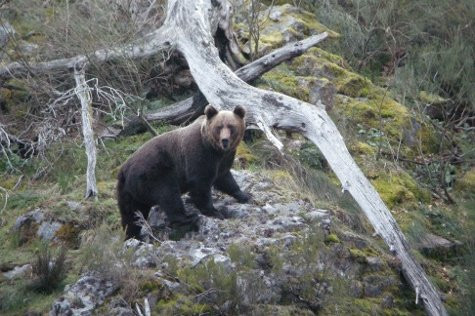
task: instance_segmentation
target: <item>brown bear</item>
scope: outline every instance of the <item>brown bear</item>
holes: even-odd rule
[[[250,195],[239,188],[230,171],[235,155],[236,149],[242,138],[245,130],[245,109],[240,106],[235,107],[233,111],[217,111],[213,106],[209,105],[205,108],[205,115],[201,116],[188,126],[155,137],[144,144],[123,164],[118,175],[118,184],[117,188],[119,209],[121,213],[122,225],[126,230],[126,238],[140,238],[140,227],[135,223],[136,219],[135,212],[139,211],[147,218],[150,208],[156,205],[166,213],[170,225],[196,225],[197,215],[187,215],[181,197],[182,193],[189,192],[192,201],[204,215],[223,218],[222,214],[214,207],[211,198],[211,190],[213,186],[217,189],[232,196],[240,202],[245,203],[250,199]]]

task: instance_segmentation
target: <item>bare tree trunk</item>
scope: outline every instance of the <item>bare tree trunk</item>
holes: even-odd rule
[[[411,255],[409,246],[402,232],[386,206],[370,183],[365,177],[350,155],[338,130],[320,102],[316,106],[282,94],[258,89],[246,84],[221,61],[213,37],[220,24],[230,23],[230,4],[225,0],[169,0],[166,20],[160,29],[149,34],[146,40],[123,48],[102,50],[92,54],[88,57],[100,62],[124,55],[133,58],[152,54],[165,47],[176,47],[185,57],[195,80],[205,98],[213,105],[226,109],[230,109],[238,104],[247,107],[250,123],[262,129],[272,143],[280,149],[284,146],[272,132],[273,128],[301,133],[318,146],[342,184],[343,189],[350,192],[377,232],[401,261],[404,276],[416,293],[416,302],[420,296],[428,315],[447,315],[438,291],[428,278],[422,268]],[[10,72],[22,72],[26,70],[45,71],[49,69],[70,68],[78,61],[85,61],[86,56],[78,56],[73,59],[54,61],[28,67],[18,64],[10,65],[5,68],[0,68],[0,77],[5,76]],[[146,54],[141,50],[146,48]]]
[[[74,76],[76,83],[76,87],[75,92],[81,104],[82,129],[87,159],[86,184],[86,189],[85,198],[95,197],[98,193],[96,183],[95,171],[96,161],[96,150],[93,130],[92,127],[92,120],[91,116],[92,110],[92,100],[90,91],[85,79],[85,71],[83,67],[82,69],[74,69]]]

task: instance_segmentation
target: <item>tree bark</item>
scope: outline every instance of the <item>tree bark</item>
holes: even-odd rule
[[[86,189],[85,198],[96,197],[98,192],[97,189],[95,173],[96,157],[96,149],[93,130],[92,127],[92,120],[91,115],[92,111],[91,94],[85,79],[85,73],[84,68],[74,70],[74,76],[76,83],[76,87],[75,92],[81,104],[82,129],[87,159],[86,184]]]

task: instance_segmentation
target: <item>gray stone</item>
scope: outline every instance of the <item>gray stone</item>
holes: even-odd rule
[[[15,279],[21,278],[25,276],[26,274],[30,274],[32,271],[32,265],[30,264],[24,264],[26,265],[14,267],[16,268],[7,272],[3,273],[3,275],[5,278],[10,280]]]
[[[392,277],[375,275],[371,275],[363,278],[364,282],[364,292],[365,296],[371,297],[375,297],[380,295],[384,292],[383,291],[392,286],[396,284],[396,282]]]
[[[106,298],[117,290],[118,286],[113,281],[102,278],[98,273],[90,272],[80,277],[80,279],[74,284],[70,286],[66,286],[64,295],[53,303],[49,316],[78,315],[92,315],[92,311],[98,306],[102,304]]]
[[[314,80],[303,85],[308,86],[309,94],[309,102],[313,104],[317,104],[320,100],[325,106],[325,111],[331,111],[333,107],[334,103],[334,97],[336,93],[336,89],[334,84],[327,80],[324,80]]]
[[[363,285],[360,281],[356,281],[356,280],[352,282],[349,289],[351,297],[352,296],[356,298],[360,298],[363,297]]]
[[[121,298],[114,298],[109,305],[109,310],[108,315],[111,316],[134,316],[135,314],[133,310],[125,300]]]
[[[389,308],[394,308],[395,304],[394,299],[390,294],[385,294],[381,302],[381,306],[384,308],[391,309]]]
[[[1,24],[0,22],[0,46],[3,47],[7,45],[11,38],[13,36],[17,33],[16,32],[12,25],[8,22],[4,21],[3,20]]]
[[[463,244],[458,241],[451,241],[439,236],[429,233],[427,233],[422,237],[418,243],[418,249],[420,249],[422,253],[428,256],[435,257],[445,257],[450,256],[456,253],[457,249]]]
[[[315,209],[305,214],[304,217],[309,220],[314,221],[318,221],[329,217],[329,213],[327,210],[319,209]]]
[[[66,201],[66,204],[67,206],[70,210],[78,212],[79,211],[82,209],[82,204],[80,202],[74,201]]]
[[[247,306],[251,306],[255,304],[265,304],[279,302],[281,295],[281,290],[279,286],[276,286],[275,281],[268,276],[261,270],[250,270],[252,271],[243,272],[238,275],[236,283],[240,304]]]
[[[52,240],[55,238],[55,233],[61,228],[62,224],[57,222],[42,222],[37,231],[37,236],[47,241]]]
[[[293,216],[289,217],[285,216],[280,216],[268,223],[266,226],[277,231],[291,231],[296,229],[301,228],[305,225],[302,218],[299,216]]]
[[[17,231],[21,228],[32,223],[37,223],[37,224],[41,223],[44,219],[44,212],[39,208],[37,208],[25,214],[20,216],[16,219],[15,224],[13,227],[14,230]]]
[[[156,253],[156,248],[151,244],[144,243],[140,243],[140,245],[135,248],[136,250],[133,256],[133,266],[144,269],[145,268],[153,268],[157,266],[157,262],[159,261],[158,257]]]
[[[382,259],[378,257],[366,257],[366,260],[367,264],[372,271],[380,271],[384,269],[384,263]]]

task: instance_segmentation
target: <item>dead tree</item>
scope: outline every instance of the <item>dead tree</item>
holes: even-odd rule
[[[226,30],[225,34],[230,34],[231,22],[230,18],[231,6],[226,0],[169,0],[166,18],[162,27],[137,42],[126,46],[98,51],[86,56],[77,56],[72,58],[41,63],[27,67],[16,62],[0,70],[0,78],[13,73],[44,71],[55,69],[73,68],[78,62],[87,64],[88,60],[99,62],[121,57],[136,58],[152,55],[164,48],[173,48],[181,52],[187,61],[191,72],[201,92],[208,102],[224,109],[229,109],[241,104],[247,108],[250,123],[263,131],[267,137],[277,148],[282,149],[283,145],[273,131],[275,129],[301,133],[318,147],[341,182],[344,190],[348,191],[359,205],[374,228],[401,262],[403,275],[416,292],[416,301],[421,300],[428,315],[447,315],[438,291],[428,278],[421,266],[412,256],[410,247],[394,218],[378,194],[351,157],[337,128],[326,112],[323,104],[313,105],[279,93],[262,90],[248,85],[221,61],[213,36],[219,27]],[[230,42],[230,47],[235,48]]]
[[[96,149],[93,130],[92,127],[92,120],[91,116],[92,110],[92,100],[91,93],[85,79],[85,74],[84,69],[74,69],[74,76],[76,83],[75,93],[80,101],[81,105],[82,129],[84,141],[88,164],[87,163],[86,180],[86,189],[85,198],[95,197],[98,193],[97,189],[95,173],[96,157]]]

